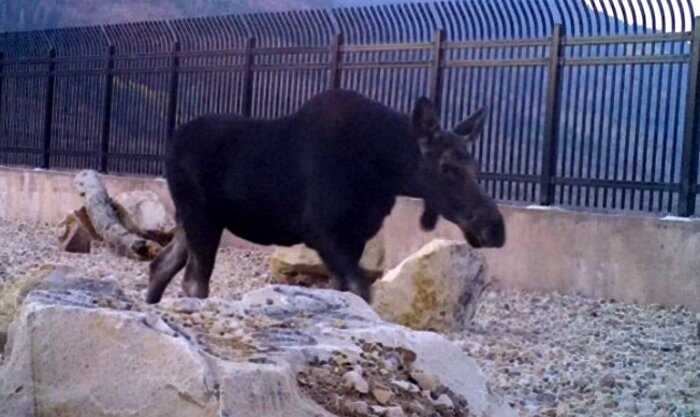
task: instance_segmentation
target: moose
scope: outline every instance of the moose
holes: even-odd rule
[[[366,243],[376,234],[400,195],[424,200],[424,210],[419,221],[423,229],[432,230],[441,216],[459,227],[467,241],[474,247],[503,247],[506,238],[504,220],[495,203],[478,185],[478,165],[468,151],[467,144],[480,136],[486,120],[485,108],[477,111],[450,131],[441,130],[436,105],[424,97],[417,99],[411,116],[406,116],[356,92],[334,89],[315,95],[292,115],[274,120],[254,120],[232,115],[208,115],[197,118],[179,127],[167,145],[165,162],[167,183],[174,202],[178,227],[173,239],[152,262],[146,299],[149,304],[159,302],[167,286],[178,271],[185,267],[183,289],[188,297],[208,298],[209,283],[222,233],[226,229],[239,237],[258,244],[288,246],[303,243],[317,252],[333,276],[331,287],[343,291],[350,291],[366,300],[370,299],[370,285],[358,264]]]

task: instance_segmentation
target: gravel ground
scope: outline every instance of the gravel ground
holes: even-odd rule
[[[479,362],[493,389],[505,397],[522,416],[534,417],[579,416],[602,417],[700,417],[700,316],[681,308],[629,305],[603,300],[591,300],[576,296],[530,294],[509,292],[488,292],[469,331],[449,336]],[[0,283],[29,274],[47,264],[70,265],[91,278],[111,277],[121,282],[126,292],[142,298],[147,282],[147,264],[114,256],[105,247],[95,247],[89,256],[58,252],[54,230],[48,226],[32,226],[0,220]],[[270,282],[266,253],[246,250],[221,249],[212,280],[212,295],[226,297],[245,292]],[[181,294],[178,278],[165,293],[170,296]]]

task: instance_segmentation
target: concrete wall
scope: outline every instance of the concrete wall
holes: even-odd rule
[[[83,200],[74,189],[73,180],[76,172],[54,171],[23,169],[0,167],[0,219],[19,220],[36,223],[50,223],[54,224],[62,221],[67,214],[83,206]],[[110,195],[115,196],[123,192],[135,190],[149,190],[160,196],[167,209],[172,213],[174,209],[165,180],[161,178],[139,177],[131,177],[104,175],[103,181]],[[226,233],[223,239],[222,243],[229,246],[244,247],[254,247],[256,246]]]
[[[505,249],[485,250],[492,273],[503,287],[548,292],[574,293],[629,302],[684,305],[700,312],[700,221],[633,216],[608,215],[506,206],[501,206],[507,223],[508,240]],[[72,186],[73,173],[0,168],[0,218],[53,223],[62,220],[65,214],[80,207],[82,202]],[[390,216],[386,219],[383,230],[388,267],[393,266],[434,237],[461,239],[459,229],[444,221],[439,222],[436,232],[425,233],[417,226],[423,203],[410,199],[400,199]],[[148,189],[162,196],[168,207],[172,209],[165,181],[156,179],[105,176],[105,183],[111,195],[134,189]],[[249,243],[228,235],[223,244],[247,247]]]

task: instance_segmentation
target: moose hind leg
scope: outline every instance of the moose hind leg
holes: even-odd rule
[[[183,284],[183,290],[188,297],[207,298],[209,294],[209,283],[212,274],[223,229],[219,227],[209,226],[199,229],[195,229],[194,233],[188,235],[188,247],[189,251]]]
[[[149,267],[149,284],[146,298],[146,302],[150,304],[159,303],[165,290],[173,278],[185,265],[187,261],[188,250],[184,232],[181,228],[178,228],[172,240],[151,263]]]

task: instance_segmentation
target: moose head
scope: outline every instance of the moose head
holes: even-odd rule
[[[483,130],[487,111],[483,108],[477,111],[450,131],[441,130],[439,122],[439,117],[434,104],[428,99],[424,97],[417,100],[412,116],[412,131],[420,149],[421,157],[415,181],[419,188],[418,194],[425,201],[425,208],[421,218],[421,227],[426,230],[433,230],[440,216],[457,225],[461,230],[466,240],[475,248],[492,247],[502,247],[505,243],[506,236],[504,220],[495,202],[481,188],[477,181],[479,169],[477,163],[469,152],[467,145],[479,138]]]

